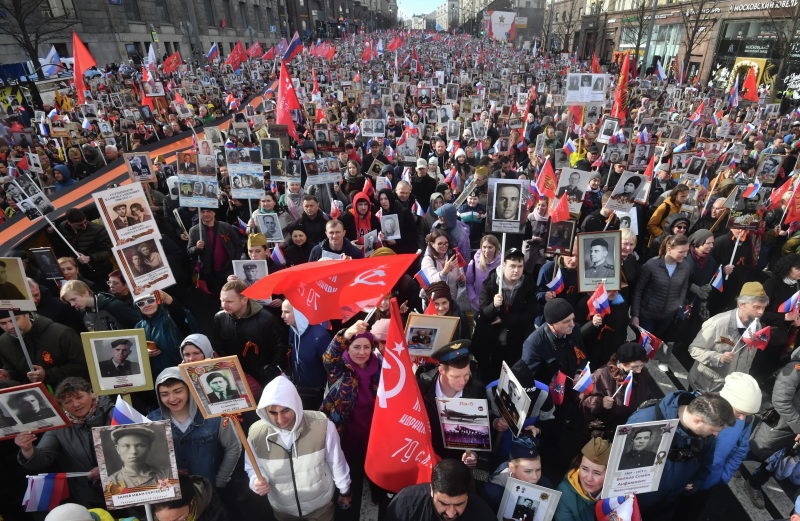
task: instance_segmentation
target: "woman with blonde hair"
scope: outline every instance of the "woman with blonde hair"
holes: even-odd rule
[[[480,241],[479,247],[466,269],[466,287],[473,314],[479,310],[480,302],[479,298],[481,289],[485,280],[493,270],[495,270],[500,263],[500,251],[501,247],[497,238],[493,235],[484,235]]]

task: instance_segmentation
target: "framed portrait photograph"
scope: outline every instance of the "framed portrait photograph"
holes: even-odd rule
[[[679,419],[662,420],[617,426],[610,452],[605,480],[600,497],[606,497],[644,493],[657,490]]]
[[[547,488],[509,477],[506,484],[497,515],[498,521],[506,521],[510,520],[519,521],[551,521],[561,497],[560,491]]]
[[[106,506],[111,509],[117,509],[129,506],[160,502],[180,498],[180,489],[171,428],[169,419],[154,422],[96,427],[92,429],[92,434]]]
[[[205,138],[210,141],[214,145],[220,145],[224,144],[220,130],[216,127],[205,127],[204,134]]]
[[[150,97],[158,97],[165,96],[165,92],[164,87],[162,82],[143,82],[142,85],[144,90],[145,96]]]
[[[611,193],[611,195],[605,206],[605,207],[615,211],[621,211],[626,212],[630,211],[635,201],[639,199],[641,193],[647,188],[648,184],[646,178],[641,174],[636,172],[624,171],[622,175]]]
[[[48,247],[30,248],[29,250],[34,261],[41,271],[44,278],[58,280],[63,279],[63,276],[57,262],[57,258],[52,248]]]
[[[256,402],[248,385],[243,371],[237,356],[224,357],[204,360],[179,365],[184,377],[201,412],[205,418],[217,417],[226,414],[235,414],[256,409]]]
[[[160,238],[160,233],[151,213],[150,206],[140,182],[135,182],[105,190],[94,192],[92,195],[101,218],[114,244],[118,246],[124,243],[145,237],[154,238]]]
[[[271,214],[256,214],[255,217],[256,223],[259,230],[266,238],[270,242],[278,243],[284,241],[284,238],[279,219],[278,214],[273,213]]]
[[[600,283],[605,283],[606,290],[619,290],[621,281],[621,265],[620,256],[621,232],[617,230],[610,231],[579,233],[577,237],[578,255],[578,292],[593,292]]]
[[[616,118],[606,117],[603,121],[599,132],[596,139],[597,142],[603,144],[608,144],[611,138],[616,132],[620,121]]]
[[[531,404],[531,400],[524,388],[513,373],[507,363],[503,360],[500,375],[497,385],[493,390],[493,397],[495,406],[500,415],[504,418],[514,436],[519,436],[522,431]]]
[[[496,233],[524,233],[524,223],[527,217],[526,206],[529,190],[527,186],[531,183],[527,180],[507,179],[489,179],[488,194],[487,223],[487,230]]]
[[[491,437],[488,401],[484,399],[466,398],[444,398],[436,397],[436,404],[445,448],[465,450],[486,451],[491,451]]]
[[[126,393],[153,389],[146,338],[143,329],[83,332],[81,336],[86,360],[93,389],[96,394],[111,394]]]
[[[0,257],[0,310],[25,311],[37,311],[27,282],[24,267],[21,259],[16,257]]]
[[[773,184],[778,174],[779,168],[786,156],[778,154],[762,154],[759,159],[756,171],[756,175],[764,185],[769,185]]]
[[[112,249],[118,264],[123,272],[134,297],[168,287],[176,282],[160,241],[152,238],[144,238],[116,247]]]
[[[576,221],[572,220],[568,220],[550,224],[545,252],[558,255],[571,254],[576,226]]]
[[[762,208],[768,205],[769,199],[772,189],[763,187],[750,197],[743,197],[743,193],[747,188],[747,186],[739,186],[734,189],[738,191],[734,205],[729,214],[728,225],[729,229],[740,229],[754,231],[759,229],[762,221]]]
[[[69,426],[71,422],[42,382],[28,384],[0,389],[0,441],[12,438],[23,432],[30,432],[37,433]]]
[[[563,168],[559,177],[559,183],[556,189],[556,197],[561,197],[566,194],[568,199],[569,211],[572,214],[579,214],[583,203],[584,195],[588,187],[589,182],[594,172],[580,170],[569,168]]]
[[[268,275],[268,267],[266,259],[262,260],[233,260],[233,271],[235,276],[245,283],[248,287],[257,282],[262,278]]]
[[[390,215],[382,215],[380,219],[381,226],[381,230],[385,238],[394,240],[402,238],[401,237],[399,222],[399,216],[395,213]]]
[[[411,312],[408,317],[405,332],[410,356],[431,356],[436,349],[452,341],[458,324],[458,317],[438,316],[428,315]]]

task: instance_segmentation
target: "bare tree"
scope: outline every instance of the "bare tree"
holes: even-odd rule
[[[553,34],[553,24],[555,16],[555,11],[552,3],[545,8],[544,13],[542,31],[542,49],[543,53],[549,53],[551,50],[551,38]]]
[[[691,0],[681,6],[681,14],[683,30],[683,42],[685,49],[685,56],[683,62],[683,70],[681,72],[681,77],[685,77],[693,52],[709,39],[711,30],[720,17],[720,10],[718,6],[718,0]]]
[[[648,12],[648,8],[651,3],[647,0],[635,0],[631,10],[625,12],[625,17],[622,18],[621,31],[621,42],[633,45],[631,46],[638,63],[641,48],[645,41],[649,27]]]
[[[559,5],[559,10],[560,16],[556,16],[556,26],[555,33],[561,36],[563,52],[571,52],[570,40],[580,26],[581,22],[581,11],[578,0],[567,0]]]
[[[773,14],[773,10],[768,10],[770,21],[776,37],[775,44],[775,55],[780,57],[778,61],[778,67],[771,86],[771,90],[770,94],[774,98],[777,92],[778,82],[781,81],[786,67],[786,61],[790,53],[794,56],[800,46],[800,40],[797,33],[800,28],[800,2],[795,4],[792,16],[788,20],[784,17],[778,17],[777,14],[786,15],[785,9]]]
[[[64,10],[63,12],[54,12],[48,0],[0,0],[0,9],[4,13],[0,20],[0,34],[5,34],[11,36],[23,50],[35,69],[39,70],[39,47],[63,35],[65,31],[77,23],[75,13]],[[29,85],[35,103],[42,103],[34,83],[30,81]]]

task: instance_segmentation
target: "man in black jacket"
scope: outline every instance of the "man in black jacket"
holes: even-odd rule
[[[306,232],[308,243],[313,244],[317,244],[325,238],[325,225],[328,219],[320,209],[319,202],[315,195],[305,194],[302,199],[303,213],[297,221],[293,225],[302,225]]]
[[[239,259],[242,253],[241,234],[229,224],[216,219],[216,212],[212,209],[202,208],[200,212],[200,222],[189,230],[189,238],[187,252],[192,260],[198,259],[202,262],[201,277],[208,285],[210,291],[215,294],[222,286],[233,272],[232,260]]]
[[[82,266],[87,266],[91,269],[84,269],[81,273],[92,280],[97,286],[101,287],[105,285],[108,273],[112,270],[111,259],[111,241],[104,227],[100,224],[88,221],[83,211],[77,208],[73,208],[66,213],[66,221],[60,224],[59,228],[64,238],[78,253],[77,261]],[[74,255],[71,250],[67,255]]]
[[[283,325],[259,303],[241,294],[247,287],[241,279],[224,283],[220,293],[221,310],[214,316],[211,337],[212,344],[221,356],[237,355],[245,372],[256,378],[261,384],[265,383],[265,366],[277,364],[287,349],[285,341],[287,334]]]

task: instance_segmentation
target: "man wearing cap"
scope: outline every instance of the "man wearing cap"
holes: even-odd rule
[[[245,275],[243,280],[248,287],[256,283],[259,279],[257,275],[258,273],[258,266],[253,263],[248,263],[243,265],[244,275]]]
[[[477,463],[477,455],[471,451],[461,451],[450,449],[444,447],[440,421],[435,398],[469,398],[486,399],[486,393],[484,385],[472,377],[472,360],[469,340],[456,340],[441,347],[432,354],[432,358],[438,361],[439,365],[420,373],[418,379],[420,390],[430,421],[433,446],[436,453],[442,457],[459,458],[470,467],[474,467]]]
[[[715,446],[716,436],[724,429],[735,424],[735,418],[733,409],[727,400],[718,394],[710,393],[699,395],[686,391],[674,391],[654,405],[640,408],[628,419],[627,423],[638,423],[671,419],[679,419],[678,425],[664,463],[664,468],[658,490],[637,495],[642,513],[642,518],[651,521],[669,520],[674,519],[675,510],[683,494],[694,489],[706,476],[710,468]]]
[[[425,206],[422,208],[427,211],[427,205],[430,200],[431,195],[435,192],[437,182],[435,178],[428,175],[428,161],[422,158],[418,158],[416,165],[416,175],[412,176],[411,183],[412,193],[418,203]]]
[[[608,262],[609,250],[608,243],[605,239],[597,238],[591,241],[589,251],[588,258],[585,264],[585,277],[590,278],[611,278],[615,276],[614,264]]]
[[[113,430],[111,434],[115,449],[122,463],[122,468],[109,476],[109,488],[130,488],[144,486],[156,486],[159,480],[170,478],[169,468],[160,468],[150,465],[147,461],[154,438],[154,433],[149,427],[130,427]]]
[[[127,216],[128,208],[126,204],[122,203],[116,205],[112,207],[113,211],[118,215],[112,222],[115,229],[120,229],[136,224],[136,220],[131,217]]]
[[[548,473],[551,477],[563,474],[580,441],[577,432],[583,421],[578,406],[577,395],[567,378],[575,379],[579,370],[579,363],[584,361],[582,337],[575,327],[575,315],[572,305],[563,298],[554,298],[546,303],[544,309],[545,323],[528,336],[523,345],[522,359],[528,366],[536,380],[551,385],[553,400],[556,405],[555,422],[552,422],[553,435],[544,437],[555,457],[547,459]],[[577,359],[580,352],[581,360]]]
[[[737,308],[717,314],[704,322],[700,331],[689,346],[689,353],[695,361],[690,371],[688,381],[692,389],[717,392],[722,388],[726,374],[734,372],[748,373],[758,350],[745,346],[742,337],[748,326],[753,334],[762,327],[759,321],[770,300],[759,282],[749,282],[744,284],[737,300]]]
[[[140,373],[139,364],[128,359],[131,353],[132,342],[128,339],[119,339],[111,342],[111,357],[110,359],[99,362],[101,377],[110,377],[135,375]]]

